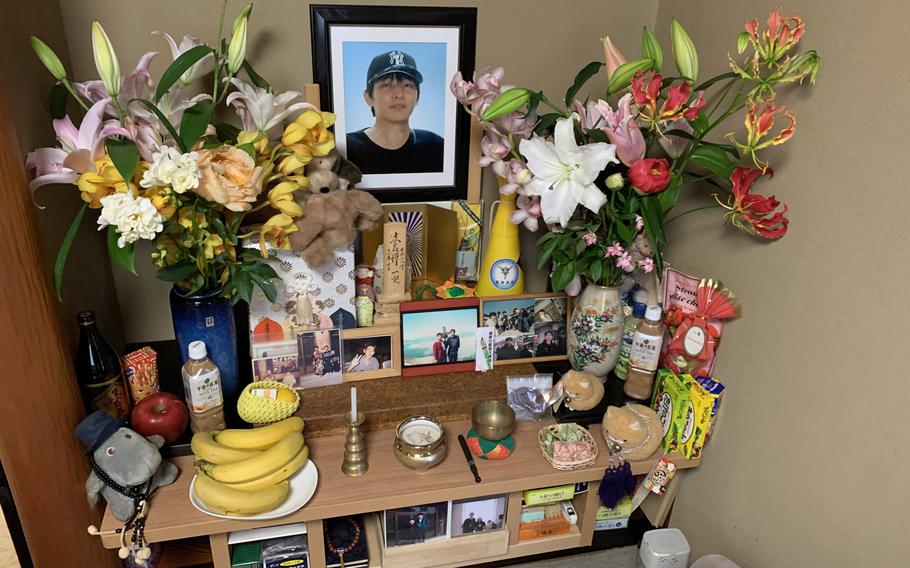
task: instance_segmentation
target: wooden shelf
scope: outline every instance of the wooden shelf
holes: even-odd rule
[[[599,431],[594,437],[600,447],[599,459],[593,467],[576,471],[560,471],[553,469],[540,453],[537,443],[537,431],[550,422],[520,422],[515,430],[516,449],[508,459],[499,461],[477,460],[483,482],[475,484],[459,448],[457,435],[470,429],[469,421],[446,422],[449,455],[440,465],[421,475],[401,465],[393,454],[393,433],[390,429],[366,433],[370,470],[360,478],[348,478],[340,472],[343,455],[343,436],[333,436],[307,440],[313,460],[319,471],[319,485],[313,498],[299,511],[282,519],[265,521],[228,520],[212,517],[196,510],[189,502],[188,492],[193,473],[193,456],[186,456],[173,459],[181,471],[174,484],[158,489],[152,498],[145,530],[146,539],[153,543],[269,526],[358,514],[435,502],[517,492],[527,489],[572,483],[600,481],[609,456]],[[632,463],[633,475],[645,474],[660,456],[656,453],[651,459]],[[102,524],[102,531],[112,531],[121,525],[107,509]],[[694,467],[699,463],[674,454],[670,458],[680,468]],[[105,548],[117,548],[119,539],[113,533],[101,537]]]

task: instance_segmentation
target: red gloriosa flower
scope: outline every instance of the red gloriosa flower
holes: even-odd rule
[[[773,176],[773,172],[770,168],[762,169],[755,169],[736,167],[730,178],[732,185],[732,201],[725,204],[719,201],[724,208],[728,209],[726,217],[733,225],[751,234],[770,239],[777,239],[783,237],[787,232],[789,221],[784,215],[787,211],[787,205],[781,203],[773,196],[767,197],[750,193],[751,186],[757,179],[766,173]]]

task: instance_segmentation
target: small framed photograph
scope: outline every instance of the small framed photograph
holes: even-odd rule
[[[451,537],[460,537],[480,533],[501,530],[505,527],[505,521],[507,498],[506,494],[478,499],[468,499],[451,502]]]
[[[343,356],[341,338],[341,330],[336,329],[303,332],[297,336],[297,342],[300,362],[299,375],[295,388],[300,389],[327,386],[341,383],[343,378],[342,369]]]
[[[400,305],[400,322],[403,366],[401,376],[409,376],[473,370],[475,365],[475,334],[478,326],[479,310],[479,301],[475,298],[405,302]]]
[[[364,176],[358,187],[370,192],[382,202],[414,202],[465,199],[470,161],[470,117],[461,110],[448,85],[453,75],[460,70],[469,78],[473,72],[475,49],[477,9],[473,8],[314,5],[310,7],[314,79],[320,86],[322,108],[336,114],[335,133],[336,145],[340,153],[360,168]]]
[[[348,382],[387,377],[399,376],[401,371],[401,350],[400,331],[397,326],[378,326],[365,328],[345,329],[342,333],[342,339],[344,356],[343,373],[344,381]]]
[[[568,357],[566,347],[569,300],[565,294],[554,293],[501,297],[481,301],[481,321],[484,326],[497,329],[494,344],[494,365],[504,364],[564,360]]]
[[[444,502],[432,504],[388,510],[383,511],[383,525],[386,548],[391,547],[418,544],[438,539],[449,538],[449,502]]]

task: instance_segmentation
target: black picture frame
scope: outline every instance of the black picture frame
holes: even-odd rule
[[[378,28],[400,27],[429,28],[455,28],[458,32],[457,68],[466,78],[473,75],[475,61],[477,9],[469,7],[360,6],[356,5],[311,5],[310,11],[314,81],[319,85],[322,110],[334,112],[336,104],[333,98],[332,29],[341,26],[374,26]],[[470,117],[455,103],[451,117],[446,116],[446,123],[451,120],[454,124],[454,161],[451,183],[424,185],[390,185],[386,187],[370,187],[368,182],[357,187],[369,192],[383,203],[447,201],[467,198],[470,142]],[[445,96],[452,96],[447,86],[452,77],[446,77]],[[347,134],[336,130],[336,139]],[[409,177],[414,174],[397,174]]]

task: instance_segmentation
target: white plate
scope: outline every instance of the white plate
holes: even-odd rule
[[[194,477],[189,489],[189,500],[195,508],[202,512],[215,517],[232,520],[267,520],[280,518],[295,512],[304,506],[311,498],[315,492],[318,482],[318,472],[312,460],[308,460],[306,465],[289,479],[290,489],[288,496],[283,503],[273,510],[253,516],[227,516],[208,509],[197,497],[194,490],[196,477]]]

